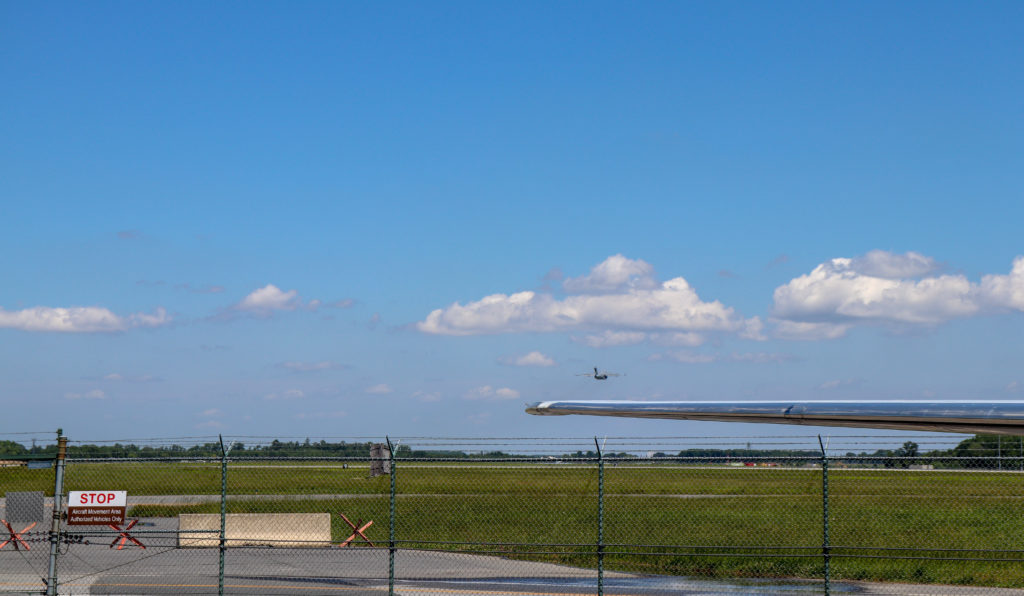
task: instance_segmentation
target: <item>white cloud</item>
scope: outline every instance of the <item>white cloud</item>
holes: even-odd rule
[[[387,384],[382,383],[365,388],[365,393],[375,395],[381,395],[393,393],[393,389]]]
[[[58,308],[38,306],[17,311],[7,311],[0,307],[0,328],[9,328],[35,332],[60,332],[79,333],[102,332],[117,332],[135,328],[164,326],[172,321],[164,308],[158,307],[152,314],[136,313],[123,317],[115,314],[106,308],[98,307],[78,307]]]
[[[216,408],[211,408],[213,409],[208,409],[201,412],[201,416],[208,417],[220,416],[222,412]]]
[[[503,388],[493,389],[490,385],[486,385],[471,390],[465,395],[466,399],[514,399],[519,398],[520,394],[518,391],[508,388]]]
[[[1024,256],[1015,257],[1010,274],[985,274],[979,283],[970,282],[963,274],[922,277],[939,269],[935,260],[913,252],[900,255],[879,251],[873,251],[862,257],[833,259],[818,266],[810,273],[794,279],[775,290],[772,322],[776,323],[774,336],[785,339],[830,339],[843,336],[853,325],[861,324],[936,325],[955,319],[1015,310],[1024,312]]]
[[[234,306],[235,310],[249,313],[259,316],[269,316],[274,311],[292,311],[303,306],[296,290],[283,291],[271,283],[248,294],[244,299]]]
[[[569,293],[605,293],[627,291],[633,289],[652,289],[656,287],[657,283],[654,278],[654,271],[651,265],[642,260],[633,260],[618,254],[609,257],[599,264],[593,267],[589,275],[566,279],[563,283],[563,289]]]
[[[548,367],[555,366],[555,361],[551,358],[538,351],[533,351],[524,355],[505,359],[506,363],[518,366]]]
[[[103,377],[105,380],[116,381],[120,381],[124,379],[123,375],[116,373],[113,373],[106,375]]]
[[[864,274],[864,265],[856,259],[836,258],[818,266],[810,273],[794,279],[775,290],[773,314],[778,319],[798,323],[829,324],[833,327],[822,327],[786,325],[780,335],[800,336],[839,337],[845,330],[842,326],[857,322],[891,322],[909,324],[938,324],[954,318],[970,316],[979,313],[976,288],[963,275],[944,275],[916,280],[885,277],[899,272],[919,274],[933,266],[933,261],[915,253],[896,255],[874,251],[864,258],[868,260],[867,269],[876,275]]]
[[[1007,384],[1004,390],[1009,393],[1015,393],[1021,391],[1021,383],[1015,380]]]
[[[64,397],[68,399],[105,399],[106,395],[105,392],[99,389],[95,389],[83,394],[77,393],[66,393]]]
[[[939,265],[934,259],[912,251],[904,254],[897,254],[881,250],[872,250],[863,256],[851,259],[851,268],[862,275],[887,279],[897,279],[922,277],[939,269]]]
[[[1003,308],[1024,311],[1024,256],[1018,256],[1013,263],[1012,269],[1009,275],[989,275],[983,276],[980,285],[980,294],[987,305],[997,308]]]
[[[521,332],[549,332],[582,329],[635,331],[724,332],[745,333],[751,325],[734,311],[717,301],[703,302],[684,278],[678,277],[659,284],[639,283],[642,278],[634,276],[622,283],[622,275],[613,275],[616,271],[636,269],[637,262],[622,258],[633,265],[615,268],[612,272],[601,272],[599,265],[591,275],[580,279],[576,285],[591,290],[615,288],[618,293],[575,295],[559,300],[549,294],[527,291],[511,294],[495,294],[464,305],[455,303],[446,308],[433,310],[417,327],[421,332],[450,335],[470,335]],[[618,257],[611,257],[603,265]]]

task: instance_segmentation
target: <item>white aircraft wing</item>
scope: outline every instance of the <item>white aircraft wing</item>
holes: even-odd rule
[[[796,424],[801,425],[875,428],[905,430],[996,434],[1024,436],[1024,401],[742,401],[618,401],[549,401],[530,404],[526,413],[537,415],[584,415],[735,422]]]

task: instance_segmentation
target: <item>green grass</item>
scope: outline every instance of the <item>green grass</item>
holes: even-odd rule
[[[822,577],[824,563],[819,550],[823,539],[822,474],[820,469],[745,469],[663,466],[606,466],[604,512],[605,569],[718,578]],[[922,472],[840,469],[830,471],[830,542],[833,546],[832,574],[837,579],[1024,587],[1024,554],[969,551],[1017,551],[1024,535],[1024,475],[1010,473]],[[396,538],[403,547],[455,549],[470,552],[498,552],[510,557],[594,567],[598,519],[597,470],[588,467],[562,465],[489,468],[478,465],[412,465],[397,463]],[[367,478],[368,468],[325,463],[265,464],[244,462],[228,466],[228,513],[293,512],[329,512],[375,523],[366,533],[374,542],[387,543],[390,478]],[[66,489],[126,489],[130,495],[220,494],[220,464],[129,463],[69,463]],[[0,468],[0,490],[52,490],[53,471]],[[130,516],[175,516],[181,513],[218,513],[219,502],[184,506],[135,506]],[[339,542],[351,533],[339,515],[332,515],[332,538]],[[1010,562],[929,560],[954,558],[1015,558]],[[303,499],[301,495],[334,495],[326,499]]]

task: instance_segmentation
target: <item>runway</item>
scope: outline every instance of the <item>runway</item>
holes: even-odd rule
[[[218,549],[178,549],[169,534],[151,528],[139,536],[148,548],[128,547],[120,551],[109,546],[110,538],[63,546],[58,576],[61,595],[185,596],[218,594]],[[224,593],[239,596],[381,596],[388,593],[388,550],[379,548],[332,548],[230,548],[225,555]],[[402,549],[396,552],[394,593],[401,596],[436,596],[446,594],[458,596],[565,596],[597,593],[597,571],[562,565],[511,560],[501,557],[446,552]],[[610,596],[705,596],[725,594],[769,594],[775,596],[804,596],[823,593],[822,581],[781,580],[717,581],[605,572],[604,592]],[[48,543],[35,542],[31,551],[0,550],[0,593],[39,594],[46,588],[41,578],[46,574]],[[1010,596],[1020,591],[956,586],[831,582],[832,594],[892,596]]]

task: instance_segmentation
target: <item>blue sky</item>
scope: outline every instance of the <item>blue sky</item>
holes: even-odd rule
[[[72,436],[309,435],[512,436],[774,434],[808,429],[527,416],[524,403],[550,399],[1019,399],[1024,397],[1024,168],[1024,79],[1021,74],[1024,7],[1018,3],[402,3],[108,3],[0,5],[0,297],[0,432],[61,426]],[[595,366],[626,375],[603,383],[577,376]]]

